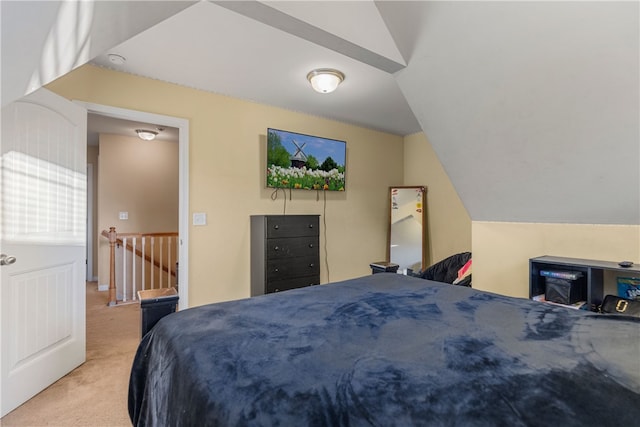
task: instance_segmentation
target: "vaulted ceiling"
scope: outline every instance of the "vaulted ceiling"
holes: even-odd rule
[[[144,76],[403,135],[423,131],[431,143],[473,220],[611,224],[640,224],[640,31],[638,2],[475,2],[379,1],[309,2],[203,1],[36,2],[3,0],[0,4],[2,19],[2,106],[86,62]],[[305,77],[309,70],[322,67],[339,68],[347,77],[336,92],[324,95],[312,92]],[[120,66],[108,60],[111,52],[127,58]]]

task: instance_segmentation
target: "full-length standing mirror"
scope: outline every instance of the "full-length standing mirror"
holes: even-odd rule
[[[426,186],[397,186],[390,187],[389,196],[390,202],[387,259],[391,262],[399,265],[398,271],[403,272],[407,269],[418,271],[427,267],[427,248],[428,250],[426,211]]]

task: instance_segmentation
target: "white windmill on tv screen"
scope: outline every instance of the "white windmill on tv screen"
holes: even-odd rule
[[[307,161],[307,157],[303,150],[306,144],[306,142],[300,145],[294,140],[291,142],[295,145],[296,149],[295,153],[290,158],[291,163],[291,167],[300,168],[304,167]]]

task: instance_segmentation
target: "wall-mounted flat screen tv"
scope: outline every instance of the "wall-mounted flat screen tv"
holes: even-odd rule
[[[337,191],[345,191],[346,142],[315,136],[269,128],[267,128],[267,174],[266,181],[267,187],[280,188]]]

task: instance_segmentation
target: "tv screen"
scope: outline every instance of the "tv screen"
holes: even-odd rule
[[[337,140],[269,128],[267,132],[267,187],[315,190],[345,191],[346,146],[346,142]]]

